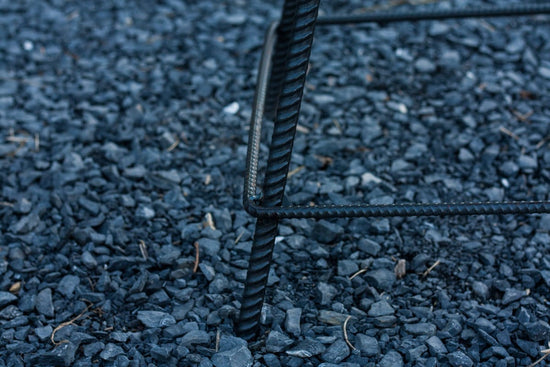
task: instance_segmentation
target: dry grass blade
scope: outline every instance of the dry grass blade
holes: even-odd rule
[[[538,142],[535,148],[538,150],[539,149],[550,139],[550,137],[546,136],[548,137],[543,138],[542,140]]]
[[[0,201],[0,206],[14,207],[13,206],[15,205],[12,203],[4,201]]]
[[[196,273],[198,269],[199,263],[199,244],[198,242],[194,242],[195,252],[195,261],[193,269],[193,273]]]
[[[68,321],[62,323],[55,328],[53,330],[50,339],[53,344],[57,346],[63,343],[69,342],[67,341],[69,340],[63,340],[59,342],[55,342],[55,333],[64,327],[72,324],[79,319],[84,316],[86,312],[90,309],[92,305],[88,305],[79,315],[72,319]]]
[[[13,142],[22,144],[26,144],[28,142],[28,138],[27,137],[15,136],[8,136],[7,138],[6,136],[6,141],[11,142]]]
[[[218,327],[216,334],[215,351],[216,352],[220,351],[219,350],[220,334],[220,330]]]
[[[237,237],[234,242],[234,244],[237,244],[240,240],[244,234],[245,233],[244,229]]]
[[[438,260],[424,272],[422,276],[425,277],[436,267],[440,264],[440,260]]]
[[[287,179],[298,173],[306,167],[304,166],[300,166],[290,171],[287,175]]]
[[[366,272],[368,269],[369,268],[364,268],[359,270],[348,278],[351,280],[357,276],[361,274]]]
[[[205,217],[205,221],[203,224],[203,225],[206,229],[208,227],[212,229],[212,230],[216,230],[215,224],[214,223],[213,218],[211,213],[206,213]]]
[[[539,359],[532,363],[533,364],[528,365],[528,367],[533,367],[540,363],[541,362],[550,355],[550,347],[549,349],[545,349],[540,352],[543,353],[543,356],[539,358]],[[550,341],[548,344],[549,348],[550,346]]]
[[[524,114],[522,114],[519,112],[514,110],[512,112],[516,118],[522,122],[524,122],[528,121],[529,117],[535,112],[532,110],[531,110]]]
[[[212,176],[209,174],[208,173],[205,177],[204,181],[204,185],[207,186],[211,183],[212,179]]]
[[[39,152],[40,146],[40,139],[39,134],[35,134],[34,137],[34,143],[35,151],[38,152]]]
[[[139,240],[139,245],[140,251],[142,255],[142,256],[146,261],[148,258],[148,253],[146,244],[143,240]]]
[[[515,140],[519,140],[519,137],[514,133],[508,129],[502,126],[499,129],[499,131],[506,135],[510,136],[511,137]]]
[[[354,350],[357,350],[351,343],[349,340],[347,332],[347,325],[349,321],[349,320],[353,317],[348,315],[343,324],[343,330],[344,338],[348,346]]]
[[[173,150],[179,145],[180,141],[178,137],[177,136],[175,140],[167,149],[167,151],[170,152]]]

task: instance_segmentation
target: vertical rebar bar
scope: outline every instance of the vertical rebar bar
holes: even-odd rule
[[[283,61],[275,60],[271,74],[281,81],[274,80],[273,83],[279,83],[278,97],[276,103],[272,99],[268,102],[276,104],[276,115],[263,189],[262,205],[270,207],[281,206],[284,193],[305,82],[319,5],[319,0],[285,0],[275,48],[275,58],[282,57]],[[261,219],[257,220],[256,227],[237,329],[237,334],[247,340],[254,338],[259,327],[259,321],[264,299],[266,285],[272,258],[273,247],[278,225],[278,219]]]

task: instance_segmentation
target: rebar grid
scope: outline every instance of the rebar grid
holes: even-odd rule
[[[550,213],[550,201],[444,203],[432,204],[352,205],[281,206],[284,193],[303,91],[315,24],[337,24],[367,22],[383,23],[401,21],[412,21],[457,18],[550,14],[550,3],[470,9],[454,9],[402,12],[384,12],[369,14],[317,18],[319,0],[285,0],[280,24],[272,23],[267,32],[261,59],[249,135],[243,203],[246,211],[258,218],[242,302],[240,317],[236,333],[247,340],[253,339],[257,332],[279,219],[284,218],[380,217],[397,216],[425,216]],[[272,138],[262,195],[257,193],[257,183],[260,140],[264,111],[267,115],[276,111],[275,125]]]

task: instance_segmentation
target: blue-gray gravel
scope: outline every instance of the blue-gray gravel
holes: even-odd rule
[[[73,2],[57,0],[0,0],[0,251],[0,366],[93,366],[101,361],[112,366],[180,365],[215,366],[333,366],[528,365],[540,357],[550,338],[548,294],[550,290],[550,215],[449,218],[289,220],[281,221],[258,342],[247,343],[233,332],[252,241],[254,221],[241,207],[246,138],[260,48],[267,23],[277,17],[282,2],[238,1],[224,3],[171,0],[147,3],[136,1]],[[548,199],[550,60],[549,16],[330,27],[318,28],[291,169],[300,168],[288,181],[287,196],[291,203],[379,203]],[[387,1],[322,1],[324,14],[347,13]],[[508,1],[454,0],[418,5],[426,8],[512,3]],[[398,260],[407,261],[405,276],[397,280],[393,269]]]

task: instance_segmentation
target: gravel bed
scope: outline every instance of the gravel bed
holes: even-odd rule
[[[251,1],[112,0],[106,1],[0,0],[0,305],[0,366],[348,366],[526,366],[542,357],[550,339],[550,215],[315,220],[285,220],[280,223],[259,340],[248,344],[234,334],[255,222],[241,206],[247,134],[260,49],[268,22],[278,17],[281,2]],[[397,24],[326,27],[318,29],[287,190],[288,200],[294,203],[379,203],[490,200],[549,200],[550,173],[550,15],[516,18],[455,20]],[[324,0],[323,13],[346,13],[389,2]],[[425,8],[513,3],[506,1],[409,1]],[[267,154],[267,131],[261,154]]]

